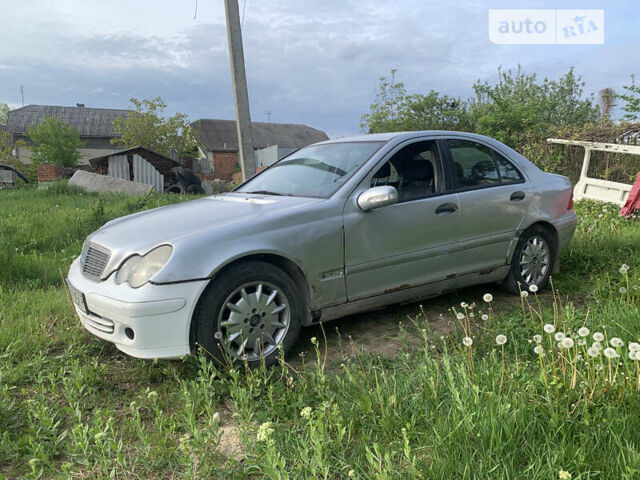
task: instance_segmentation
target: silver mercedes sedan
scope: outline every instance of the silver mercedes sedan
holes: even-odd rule
[[[517,152],[493,139],[474,134],[442,131],[375,134],[323,142],[301,149],[260,172],[232,192],[138,213],[110,221],[87,238],[80,257],[73,262],[67,278],[78,316],[86,329],[130,355],[142,358],[174,358],[202,349],[221,362],[273,363],[281,351],[287,351],[297,339],[301,327],[390,304],[420,299],[474,284],[500,282],[507,291],[515,293],[532,285],[544,288],[558,263],[559,252],[570,242],[577,224],[569,178],[541,171]]]

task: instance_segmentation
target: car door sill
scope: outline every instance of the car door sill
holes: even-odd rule
[[[507,275],[509,266],[500,266],[489,272],[475,272],[426,284],[415,286],[400,286],[392,291],[351,301],[341,304],[322,308],[321,313],[314,321],[314,323],[329,321],[350,315],[369,311],[390,305],[402,303],[408,303],[438,296],[447,292],[476,284],[490,283],[502,280]]]

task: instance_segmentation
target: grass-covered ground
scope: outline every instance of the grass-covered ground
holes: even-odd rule
[[[449,316],[460,327],[446,339],[434,334],[420,305],[392,309],[401,319],[407,347],[394,358],[365,354],[325,360],[322,334],[313,340],[302,367],[284,364],[269,371],[215,371],[205,359],[192,357],[179,361],[143,361],[128,357],[83,331],[76,321],[61,280],[86,235],[112,217],[185,199],[160,195],[143,198],[82,194],[61,185],[47,190],[0,191],[0,478],[200,478],[519,479],[640,479],[640,423],[639,362],[628,354],[640,337],[640,221],[619,219],[616,207],[585,203],[576,205],[582,221],[572,245],[563,255],[561,273],[554,278],[555,295],[548,293],[511,301],[494,286],[468,289],[427,303],[446,302],[453,308]],[[554,335],[560,331],[570,338],[560,349]],[[595,333],[602,333],[601,348],[593,347]],[[618,337],[625,345],[605,350]],[[506,335],[505,345],[496,345],[496,335]],[[483,293],[491,292],[496,299],[485,303]],[[553,325],[555,332],[545,333],[543,325]],[[468,347],[462,343],[466,335],[474,342]],[[340,328],[339,321],[326,328]]]

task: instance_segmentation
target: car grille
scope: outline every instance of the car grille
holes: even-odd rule
[[[100,278],[109,259],[111,252],[107,249],[94,244],[90,243],[83,247],[81,258],[82,271],[86,276],[98,279]]]
[[[105,333],[110,334],[114,333],[114,324],[111,320],[100,317],[94,316],[96,315],[91,314],[91,316],[86,317],[85,320],[86,325],[92,328]]]

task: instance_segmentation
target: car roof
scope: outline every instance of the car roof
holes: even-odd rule
[[[495,139],[474,133],[457,131],[443,130],[425,130],[421,131],[414,131],[392,132],[369,134],[365,134],[356,136],[337,138],[318,143],[323,144],[350,142],[362,142],[379,141],[388,142],[392,140],[402,141],[425,136],[464,136],[472,139],[474,138],[495,143]]]

